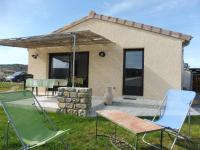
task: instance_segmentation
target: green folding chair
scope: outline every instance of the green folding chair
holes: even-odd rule
[[[9,126],[10,124],[13,128],[22,145],[23,146],[19,149],[26,150],[31,149],[45,144],[53,140],[58,139],[60,140],[64,147],[64,149],[67,149],[67,146],[64,141],[61,137],[62,136],[69,131],[69,129],[65,130],[62,130],[58,131],[36,98],[32,93],[31,91],[21,91],[19,92],[15,92],[1,93],[0,96],[0,101],[5,112],[8,118],[8,123],[6,131],[5,141],[6,149],[8,148],[8,132]]]

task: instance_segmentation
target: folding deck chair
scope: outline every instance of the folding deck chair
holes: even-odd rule
[[[189,137],[187,137],[180,134],[181,129],[188,114],[189,133],[189,135],[190,137],[190,108],[194,99],[196,95],[196,93],[192,91],[174,90],[170,89],[172,90],[168,90],[163,102],[160,107],[158,111],[154,117],[152,121],[153,122],[157,125],[164,127],[165,131],[175,136],[174,140],[171,145],[169,150],[173,149],[173,145],[174,146],[177,139],[178,138],[188,139]],[[144,140],[146,135],[145,133],[143,137],[143,142],[156,148],[158,148],[158,147]],[[156,121],[156,118],[159,114],[159,117]]]
[[[5,139],[6,149],[8,148],[8,129],[10,124],[13,128],[18,138],[22,145],[21,149],[26,150],[41,146],[51,141],[56,139],[60,139],[64,147],[64,149],[67,149],[67,146],[61,136],[62,136],[69,131],[67,130],[62,130],[58,131],[36,98],[30,91],[22,91],[18,92],[14,92],[2,93],[0,95],[0,101],[5,112],[8,118],[8,124],[7,126]]]
[[[99,115],[111,121],[115,124],[120,126],[130,131],[136,135],[136,139],[134,147],[137,150],[138,142],[138,135],[140,134],[144,134],[142,140],[147,144],[156,148],[161,149],[162,149],[163,130],[164,131],[170,131],[170,133],[174,133],[175,137],[170,148],[170,150],[174,148],[173,147],[178,137],[185,138],[187,137],[180,135],[180,131],[185,120],[188,114],[189,126],[189,132],[190,130],[190,108],[194,98],[196,94],[192,91],[188,91],[176,90],[170,89],[167,93],[162,104],[154,117],[152,121],[139,118],[129,114],[115,110],[105,110],[97,111],[96,129],[96,138],[98,137],[97,136],[101,136],[103,135],[97,133],[98,129],[97,130],[98,115]],[[160,140],[161,146],[159,147],[150,143],[144,140],[147,133],[153,132],[157,131],[161,131],[161,138]],[[159,119],[155,120],[156,118],[159,114],[157,113],[160,113]],[[115,132],[114,134],[116,139],[116,126],[115,128]]]

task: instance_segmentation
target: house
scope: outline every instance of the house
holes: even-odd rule
[[[28,38],[24,39],[1,40],[0,45],[23,47],[28,48],[29,56],[28,69],[28,73],[33,74],[35,78],[41,79],[52,78],[71,78],[73,70],[73,56],[72,49],[76,49],[75,60],[75,70],[74,74],[76,78],[82,79],[81,85],[85,87],[91,87],[95,96],[103,96],[105,88],[111,86],[114,90],[113,92],[116,97],[120,97],[125,95],[134,96],[142,96],[149,99],[159,99],[163,98],[164,94],[169,88],[182,89],[183,57],[184,47],[188,45],[192,37],[184,34],[156,27],[107,16],[101,15],[91,11],[88,16],[76,21],[57,30],[52,33],[56,35],[60,34],[77,33],[78,37],[82,38],[81,41],[77,41],[77,47],[72,47],[71,45],[60,42],[56,45],[50,45],[56,42],[55,38],[47,42],[36,42],[32,41]],[[38,55],[36,60],[34,56]],[[41,41],[43,37],[39,37]]]

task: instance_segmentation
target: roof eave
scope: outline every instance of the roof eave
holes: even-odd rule
[[[126,20],[109,16],[102,15],[97,13],[93,11],[91,11],[88,16],[86,16],[82,18],[81,19],[71,23],[71,24],[65,26],[53,32],[54,33],[60,33],[86,21],[90,19],[94,19],[111,22],[112,23],[114,23],[126,26],[144,30],[163,35],[169,36],[175,38],[181,39],[183,41],[183,45],[187,46],[192,38],[192,36],[190,35],[185,34],[178,32],[176,32],[168,30],[153,26],[139,23]]]

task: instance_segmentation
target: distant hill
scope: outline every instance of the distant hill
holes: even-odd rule
[[[19,64],[6,64],[4,65],[0,65],[0,72],[6,74],[11,74],[18,71],[27,72],[27,65]]]

